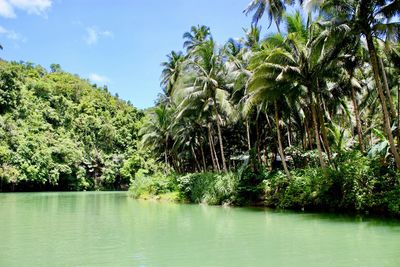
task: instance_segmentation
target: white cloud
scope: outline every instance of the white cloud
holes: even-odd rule
[[[5,0],[0,0],[0,16],[8,18],[15,18],[16,16],[13,8],[10,3]]]
[[[52,4],[52,0],[0,0],[0,16],[8,18],[16,18],[15,9],[19,9],[24,11],[30,14],[45,16],[48,9],[50,9],[50,8]]]
[[[1,26],[0,27],[0,34],[1,36],[5,36],[6,38],[11,40],[16,41],[26,42],[26,38],[20,34],[14,31],[10,30],[7,29]]]
[[[102,85],[108,84],[110,83],[110,79],[108,77],[100,75],[96,73],[93,73],[89,75],[89,80],[90,80],[95,83]]]
[[[86,30],[86,34],[84,38],[85,42],[89,45],[93,45],[97,43],[98,42],[100,38],[109,38],[113,37],[113,33],[110,31],[103,31],[99,30],[95,27],[87,27]]]

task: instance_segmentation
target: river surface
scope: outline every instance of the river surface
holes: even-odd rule
[[[0,266],[176,266],[308,266],[400,266],[400,223],[395,221],[357,218],[351,217],[270,211],[261,209],[241,208],[227,208],[198,205],[187,205],[134,200],[128,197],[126,193],[90,192],[86,193],[30,193],[0,194]]]

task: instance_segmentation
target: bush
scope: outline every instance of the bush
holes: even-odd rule
[[[129,194],[135,198],[139,198],[145,196],[156,196],[162,194],[173,192],[177,190],[176,180],[174,175],[170,174],[164,174],[160,172],[152,173],[154,174],[149,174],[147,170],[141,169],[136,173],[134,180],[131,181],[131,185],[129,189]]]
[[[263,181],[267,175],[263,168],[259,165],[254,168],[249,165],[245,164],[239,168],[237,172],[238,180],[237,196],[236,203],[241,205],[258,204],[262,199],[263,185]]]
[[[290,179],[281,170],[267,173],[259,166],[245,164],[235,173],[195,173],[177,177],[173,174],[165,175],[162,171],[151,172],[139,169],[132,180],[130,192],[133,197],[154,196],[179,191],[179,199],[184,199],[192,203],[206,203],[211,205],[230,204],[240,205],[247,204],[259,204],[260,198],[266,206],[284,209],[291,209],[315,211],[332,211],[347,212],[400,215],[400,176],[395,170],[381,164],[379,160],[371,159],[356,151],[336,155],[332,160],[332,166],[325,169],[311,166],[292,170]]]
[[[381,166],[378,160],[371,159],[363,155],[357,151],[352,151],[340,155],[333,159],[333,164],[338,167],[324,169],[311,167],[291,171],[292,178],[288,178],[281,171],[270,173],[263,182],[264,192],[264,200],[266,205],[286,209],[298,209],[339,211],[382,214],[400,215],[400,179],[397,173],[386,166]]]
[[[238,184],[238,179],[237,175],[230,173],[223,174],[207,173],[195,173],[193,174],[189,174],[182,176],[177,179],[178,187],[182,197],[193,203],[206,203],[212,205],[216,205],[228,203],[232,203],[235,201]]]

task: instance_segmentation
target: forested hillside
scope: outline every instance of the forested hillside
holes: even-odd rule
[[[52,65],[50,73],[40,66],[24,63],[10,63],[4,61],[0,63],[0,191],[29,190],[73,190],[118,189],[125,187],[129,184],[130,170],[123,166],[136,150],[136,141],[141,113],[130,104],[109,93],[106,88],[99,88],[76,76],[63,71],[56,65]]]

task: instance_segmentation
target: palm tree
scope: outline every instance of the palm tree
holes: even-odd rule
[[[207,114],[208,119],[216,124],[222,164],[222,170],[227,171],[225,155],[221,128],[228,117],[235,112],[229,100],[229,94],[227,90],[225,79],[226,71],[222,60],[223,56],[221,51],[217,49],[214,39],[210,39],[197,46],[192,52],[193,56],[189,59],[188,64],[194,73],[193,78],[188,87],[182,89],[185,96],[178,108],[183,111],[196,105],[199,105],[198,112],[202,114]],[[209,135],[212,131],[212,125],[208,123]]]
[[[168,161],[170,145],[172,136],[171,133],[172,116],[174,112],[172,108],[164,104],[162,104],[155,107],[153,111],[150,114],[150,118],[144,124],[139,133],[142,137],[141,141],[143,146],[151,148],[155,153],[160,155],[163,154],[164,156],[164,163],[168,166]]]
[[[286,83],[286,81],[281,81],[277,82],[276,78],[279,73],[274,69],[267,66],[264,64],[258,67],[254,70],[254,74],[250,79],[248,87],[247,106],[252,106],[256,104],[265,103],[269,103],[273,105],[274,111],[274,117],[276,132],[277,142],[278,146],[278,150],[282,163],[284,170],[287,176],[290,177],[290,173],[287,166],[282,142],[281,129],[281,120],[279,115],[280,111],[278,103],[282,101],[284,95],[289,93],[290,90],[294,90],[291,83]]]
[[[255,25],[251,25],[251,28],[249,29],[244,29],[245,33],[245,41],[244,43],[247,48],[252,50],[255,51],[259,49],[260,39],[261,31],[261,27],[259,27]]]
[[[389,43],[391,44],[386,43],[385,46],[385,52],[387,59],[390,63],[390,68],[392,79],[392,88],[396,88],[397,87],[397,119],[396,117],[397,125],[397,139],[398,137],[397,144],[399,148],[400,146],[400,47],[399,43],[395,44],[396,43]]]
[[[192,26],[189,32],[185,32],[183,36],[185,40],[183,46],[183,47],[187,49],[187,52],[189,52],[196,48],[197,46],[210,39],[211,35],[210,28],[206,26],[202,25],[197,25],[199,26]]]
[[[376,47],[374,41],[374,37],[384,36],[398,38],[400,30],[400,23],[390,21],[395,15],[400,13],[400,3],[396,0],[393,1],[383,0],[378,1],[374,0],[324,0],[321,6],[322,10],[328,15],[327,20],[331,20],[332,17],[335,17],[335,24],[344,25],[351,28],[356,35],[363,35],[366,39],[369,55],[370,63],[373,71],[373,75],[383,114],[383,126],[390,145],[390,149],[395,159],[397,168],[400,168],[400,157],[396,147],[391,129],[390,116],[387,107],[387,102],[392,100],[385,97],[385,92],[382,85],[381,70],[380,70]]]
[[[230,39],[225,46],[225,52],[227,59],[225,64],[227,71],[227,80],[231,85],[232,92],[231,93],[231,100],[236,109],[242,111],[243,107],[243,99],[246,93],[246,85],[251,73],[248,69],[248,62],[251,55],[251,51],[247,45],[247,42],[243,42],[243,40],[238,41]],[[241,116],[246,128],[247,146],[249,151],[251,150],[250,129],[250,121],[249,123],[250,116]]]
[[[204,153],[203,145],[205,142],[206,137],[204,136],[205,128],[198,119],[195,109],[187,109],[184,116],[175,117],[172,127],[172,132],[174,137],[174,141],[173,149],[177,152],[179,157],[182,158],[179,154],[185,151],[190,151],[189,156],[191,153],[191,157],[192,158],[188,159],[189,166],[195,166],[189,163],[194,161],[197,170],[202,171],[200,170],[206,171],[207,169],[206,157]],[[200,159],[199,156],[199,151],[200,153]]]
[[[259,21],[265,13],[267,15],[268,23],[269,23],[268,28],[270,28],[273,20],[277,27],[278,32],[280,32],[280,28],[279,26],[285,11],[285,3],[281,0],[252,0],[247,7],[243,12],[247,15],[254,12],[252,20],[253,24],[257,25]]]
[[[354,56],[349,58],[344,61],[345,65],[344,67],[348,75],[347,77],[345,74],[344,88],[350,88],[351,92],[350,91],[351,98],[350,96],[353,106],[354,114],[356,125],[359,145],[359,149],[364,153],[365,149],[363,138],[363,132],[362,128],[360,110],[357,96],[358,92],[362,90],[361,82],[357,79],[356,74],[356,69],[359,68],[363,61],[358,57]],[[356,49],[361,47],[360,45],[356,45]]]
[[[277,37],[271,38],[270,45],[256,55],[253,66],[256,66],[254,77],[264,77],[269,73],[275,74],[275,83],[284,82],[288,85],[290,83],[297,88],[299,84],[303,89],[304,93],[303,97],[307,98],[311,116],[311,120],[317,145],[321,167],[325,167],[322,151],[322,144],[320,139],[321,133],[325,148],[329,158],[329,146],[323,117],[319,116],[321,113],[320,107],[321,103],[320,94],[326,88],[328,80],[333,80],[333,75],[338,72],[337,70],[341,65],[339,58],[342,45],[343,47],[347,40],[338,37],[339,33],[344,37],[346,28],[341,31],[337,30],[336,35],[332,35],[332,32],[326,31],[322,31],[315,27],[313,31],[307,31],[306,26],[298,12],[292,16],[287,16],[286,21],[288,32],[283,41]],[[337,45],[337,40],[340,40],[341,45]],[[334,43],[331,39],[337,39]]]
[[[185,58],[181,52],[172,51],[171,53],[167,55],[167,61],[160,64],[163,68],[161,78],[161,85],[164,89],[165,93],[169,96],[173,93],[174,88],[176,85],[183,69]]]

